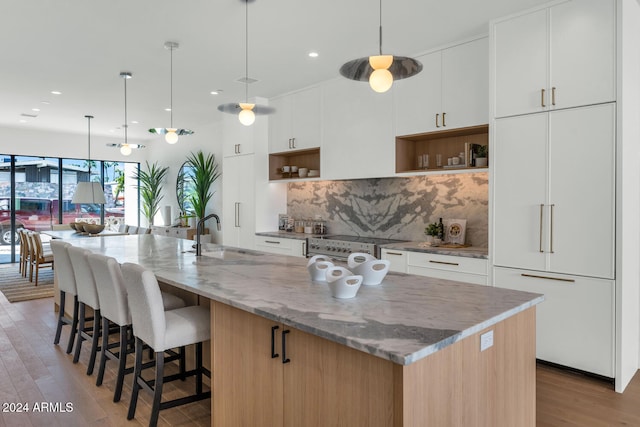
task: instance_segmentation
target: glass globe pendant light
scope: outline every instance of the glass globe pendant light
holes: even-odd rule
[[[165,136],[165,141],[170,144],[178,143],[179,135],[190,135],[194,133],[192,130],[173,127],[173,51],[178,49],[180,45],[176,42],[168,41],[164,44],[165,49],[169,50],[171,59],[170,62],[170,113],[170,128],[153,128],[149,129],[149,133],[164,134]]]
[[[340,70],[340,74],[349,79],[360,81],[368,81],[372,89],[379,93],[387,92],[392,86],[394,80],[410,77],[415,75],[422,70],[422,64],[415,59],[402,56],[386,55],[382,55],[382,0],[379,1],[379,55],[374,55],[353,60],[343,64]]]
[[[146,147],[141,144],[130,144],[128,141],[128,132],[127,109],[127,80],[132,78],[132,73],[128,72],[122,72],[118,75],[124,80],[124,126],[123,124],[124,132],[124,143],[107,143],[106,145],[109,147],[119,148],[121,154],[125,156],[129,156],[132,152],[133,149],[141,149]]]

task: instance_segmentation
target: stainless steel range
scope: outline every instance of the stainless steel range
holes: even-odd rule
[[[308,238],[307,253],[308,257],[315,255],[325,255],[338,260],[346,260],[352,252],[361,252],[371,254],[380,259],[380,245],[403,242],[403,240],[398,240],[369,237],[342,235],[329,235],[320,237],[312,237]]]

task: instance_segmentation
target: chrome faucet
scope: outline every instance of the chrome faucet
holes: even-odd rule
[[[210,214],[199,220],[196,226],[196,256],[201,256],[201,248],[200,237],[204,230],[204,225],[205,221],[211,218],[215,218],[217,225],[217,230],[221,232],[221,225],[220,218],[215,214]]]

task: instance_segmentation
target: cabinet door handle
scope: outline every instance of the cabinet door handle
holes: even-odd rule
[[[546,107],[545,102],[545,89],[541,89],[541,105],[542,107]]]
[[[289,138],[288,141],[288,147],[289,149],[293,148],[291,146],[291,138]]]
[[[274,244],[280,244],[280,242],[279,241],[275,241],[265,240],[265,243]]]
[[[459,266],[459,263],[452,262],[448,262],[440,261],[429,260],[429,263],[441,264],[448,265]]]
[[[402,253],[390,252],[386,252],[386,254],[391,255],[395,255],[400,256],[404,255]]]
[[[296,148],[295,141],[296,138],[295,137],[291,139],[292,143],[292,148],[294,149]]]
[[[545,279],[559,281],[574,283],[576,281],[573,279],[560,278],[537,275],[536,275],[521,273],[521,276],[524,277],[532,278]]]
[[[279,357],[279,353],[275,353],[275,331],[279,329],[279,326],[275,325],[276,326],[272,326],[271,331],[271,358],[275,358]]]
[[[550,204],[550,214],[551,212],[550,219],[550,253],[554,253],[553,244],[553,240],[554,220],[554,204]]]
[[[239,202],[235,202],[235,227],[240,227],[239,218],[240,203]]]
[[[435,116],[435,122],[436,128],[439,128],[440,126],[438,121],[439,117],[439,113],[438,112]]]
[[[540,204],[540,211],[539,232],[539,252],[541,253],[545,252],[543,250],[543,244],[542,240],[543,232],[543,212],[544,204]]]
[[[307,257],[307,243],[308,242],[304,241],[302,243],[302,255],[305,257]]]
[[[285,364],[290,362],[290,360],[286,355],[286,335],[290,333],[290,330],[286,330],[282,331],[282,363]]]
[[[442,114],[442,126],[445,127],[446,127],[446,122],[445,120],[446,114],[444,111]]]
[[[556,105],[555,98],[555,94],[556,88],[554,87],[552,87],[552,105],[554,106]]]

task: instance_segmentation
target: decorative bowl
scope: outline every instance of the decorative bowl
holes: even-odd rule
[[[87,223],[83,222],[74,222],[76,231],[81,232],[79,233],[85,232],[84,227]]]
[[[92,234],[97,234],[103,231],[105,227],[105,225],[101,224],[91,224],[85,223],[84,226],[84,231],[89,233]]]
[[[70,228],[74,230],[74,231],[78,231],[76,227],[76,223],[74,222],[70,222],[72,223],[69,223]]]
[[[326,279],[332,295],[335,298],[346,299],[355,297],[359,289],[363,279],[363,277],[359,275],[355,275],[345,268],[343,267],[335,266],[333,267],[329,267],[326,272]]]

